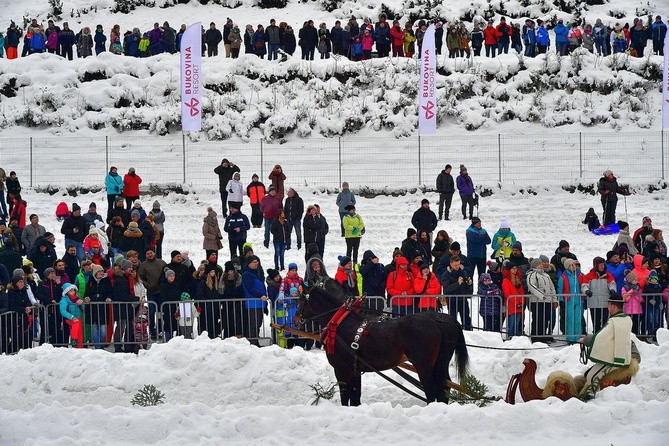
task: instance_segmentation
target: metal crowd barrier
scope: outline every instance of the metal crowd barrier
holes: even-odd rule
[[[109,349],[118,352],[136,352],[140,349],[147,349],[151,341],[149,334],[149,307],[158,308],[154,302],[146,301],[136,302],[91,302],[82,304],[83,342],[80,346]],[[71,327],[61,315],[59,304],[51,304],[45,307],[40,307],[40,320],[44,320],[40,330],[45,334],[41,338],[41,342],[49,343],[57,347],[75,346],[75,340],[71,335]]]
[[[501,333],[502,329],[504,306],[502,296],[483,296],[474,294],[453,296],[441,295],[403,295],[393,296],[390,300],[390,307],[394,317],[418,313],[422,311],[434,310],[450,314],[463,325],[463,329],[470,331],[474,329]],[[400,305],[403,300],[408,298],[412,299],[411,305]]]
[[[298,327],[294,320],[297,313],[297,299],[285,298],[281,302],[277,300],[272,305],[272,322],[295,329],[312,333],[320,333],[323,328],[317,321],[307,321],[302,327]],[[272,333],[272,343],[278,345],[283,348],[290,348],[294,346],[300,346],[306,349],[310,349],[315,344],[314,340],[296,335],[280,329],[274,329]],[[364,302],[364,307],[379,313],[381,315],[386,306],[386,299],[382,296],[366,296]]]
[[[16,353],[20,350],[33,347],[33,326],[26,313],[10,312],[0,314],[0,354],[12,354]]]
[[[538,308],[542,305],[532,305],[532,295],[509,296],[505,303],[505,312],[507,319],[503,332],[507,334],[507,338],[513,336],[513,331],[508,328],[509,301],[516,299],[520,300],[519,304],[522,308],[520,321],[516,320],[520,327],[518,334],[538,339],[560,339],[572,341],[576,336],[585,335],[598,331],[608,320],[608,307],[596,308],[588,307],[586,296],[582,295],[582,305],[580,333],[568,332],[568,327],[573,327],[574,318],[566,309],[566,304],[559,299],[568,295],[555,294],[545,306],[550,306],[550,308]],[[643,302],[636,306],[634,314],[630,314],[631,305],[625,304],[622,310],[631,317],[633,323],[632,332],[640,338],[654,338],[658,328],[664,327],[666,320],[669,327],[669,320],[667,299],[669,294],[659,293],[642,293]],[[553,308],[553,303],[557,303],[557,307]]]
[[[248,308],[250,302],[257,303],[259,299],[219,299],[215,300],[200,300],[163,302],[160,308],[160,317],[159,324],[165,340],[177,335],[183,335],[187,337],[194,337],[205,331],[210,338],[246,337],[253,345],[269,345],[271,341],[271,332],[269,324],[265,323],[265,314],[263,308]]]

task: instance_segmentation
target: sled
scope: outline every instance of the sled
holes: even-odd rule
[[[620,232],[620,228],[618,224],[616,223],[612,223],[612,224],[595,229],[590,232],[595,235],[603,235],[616,234]]]
[[[505,400],[508,404],[515,404],[516,393],[519,389],[522,401],[542,400],[554,396],[564,401],[578,396],[585,382],[585,378],[581,375],[574,377],[568,373],[560,371],[553,372],[548,376],[545,388],[540,388],[536,383],[535,377],[537,365],[534,360],[527,358],[523,361],[524,369],[521,373],[513,375],[508,385]],[[633,358],[629,367],[615,369],[603,377],[600,382],[599,390],[624,384],[629,384],[633,376],[638,372],[639,366],[638,360]]]

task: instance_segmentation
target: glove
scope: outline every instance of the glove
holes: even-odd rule
[[[353,228],[352,230],[352,234],[355,235],[357,235],[359,233],[359,229],[357,228]]]
[[[266,307],[263,308],[263,312],[265,315],[269,315],[269,309]]]
[[[283,301],[285,296],[284,292],[282,291],[278,294],[277,301]]]
[[[592,297],[593,294],[591,290],[586,290],[585,295],[589,297]]]

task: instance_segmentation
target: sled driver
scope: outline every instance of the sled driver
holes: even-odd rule
[[[635,345],[631,340],[632,321],[630,317],[623,312],[623,297],[615,291],[610,291],[608,301],[609,318],[606,324],[594,334],[582,337],[578,342],[585,345],[587,359],[596,364],[585,372],[585,384],[580,392],[581,396],[585,395],[593,385],[598,390],[600,380],[606,375],[616,369],[629,368],[634,358],[636,364],[640,363],[640,355]]]

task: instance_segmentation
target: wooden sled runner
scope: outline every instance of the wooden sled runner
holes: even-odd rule
[[[515,404],[516,391],[519,390],[522,400],[526,402],[539,399],[545,399],[554,396],[564,401],[577,396],[585,383],[585,378],[581,375],[574,377],[565,372],[557,371],[550,374],[547,380],[545,388],[541,389],[536,383],[535,377],[537,365],[534,360],[527,358],[523,361],[524,369],[521,373],[513,375],[508,385],[505,400],[508,404]],[[613,370],[601,379],[599,389],[624,384],[629,384],[638,371],[640,362],[633,358],[630,367]]]

